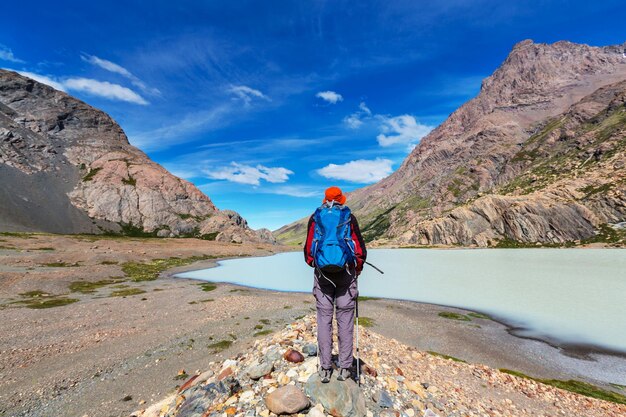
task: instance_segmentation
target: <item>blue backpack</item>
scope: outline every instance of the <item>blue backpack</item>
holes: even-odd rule
[[[315,262],[315,266],[324,272],[338,272],[342,270],[349,264],[356,264],[355,245],[351,235],[351,212],[348,207],[340,205],[335,205],[331,203],[320,206],[314,213],[315,228],[311,250],[311,254]]]

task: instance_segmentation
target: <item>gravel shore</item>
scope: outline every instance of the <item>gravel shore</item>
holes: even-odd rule
[[[100,238],[92,236],[0,235],[0,416],[127,416],[134,410],[163,398],[183,382],[184,375],[208,368],[209,364],[246,350],[267,333],[275,331],[315,310],[311,294],[284,293],[245,288],[225,284],[203,285],[197,281],[173,278],[175,271],[210,267],[219,258],[268,255],[286,249],[276,246],[227,244],[193,239]],[[624,361],[613,357],[599,357],[593,362],[567,357],[545,343],[520,339],[509,334],[505,326],[489,319],[475,318],[468,322],[442,318],[440,312],[469,313],[452,308],[392,300],[361,301],[361,316],[370,318],[375,332],[421,350],[437,352],[493,367],[512,369],[542,378],[579,379],[601,384],[611,372],[621,372]]]

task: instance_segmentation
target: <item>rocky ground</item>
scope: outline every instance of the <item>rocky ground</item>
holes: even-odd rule
[[[198,281],[171,278],[176,271],[213,266],[217,258],[268,254],[285,248],[268,245],[229,244],[193,239],[150,239],[34,234],[2,234],[0,240],[0,416],[127,416],[134,410],[154,404],[191,375],[221,366],[225,358],[254,351],[254,344],[262,337],[280,330],[313,311],[312,296],[308,294],[283,293],[219,284],[202,285]],[[368,299],[360,302],[361,315],[379,336],[365,336],[361,345],[373,347],[398,340],[414,349],[453,356],[474,363],[483,363],[492,367],[513,369],[540,378],[577,379],[599,384],[606,382],[626,383],[609,375],[626,374],[626,359],[600,355],[587,361],[562,355],[559,350],[541,342],[517,338],[509,334],[506,326],[484,317],[471,316],[471,321],[442,317],[441,313],[452,313],[467,317],[473,313],[453,308],[401,301]],[[458,371],[456,363],[444,361],[441,370]],[[419,380],[440,387],[446,386],[434,378]],[[311,338],[308,329],[296,348]],[[408,361],[410,354],[399,350],[398,357]],[[385,373],[383,365],[375,367],[380,375]]]
[[[364,329],[360,334],[361,345],[361,387],[352,381],[339,382],[334,376],[329,384],[321,384],[316,373],[317,364],[315,338],[316,326],[313,316],[307,316],[286,326],[283,330],[263,340],[256,341],[252,348],[224,361],[211,363],[208,369],[191,377],[172,395],[146,409],[135,411],[133,417],[242,416],[267,416],[284,414],[320,417],[331,415],[337,417],[382,416],[580,416],[623,416],[626,412],[626,405],[616,404],[583,396],[479,365],[471,365],[424,352]]]

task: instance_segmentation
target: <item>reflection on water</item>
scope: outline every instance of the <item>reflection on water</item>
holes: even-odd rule
[[[368,251],[368,259],[384,271],[384,276],[367,266],[359,280],[360,295],[410,300],[466,308],[488,313],[514,326],[526,329],[525,334],[571,343],[588,344],[626,352],[626,251],[617,249],[512,249],[461,250],[404,249],[380,249]],[[312,269],[305,264],[301,252],[290,252],[267,257],[237,259],[220,262],[220,267],[178,274],[182,277],[230,283],[282,291],[310,291],[312,287]]]

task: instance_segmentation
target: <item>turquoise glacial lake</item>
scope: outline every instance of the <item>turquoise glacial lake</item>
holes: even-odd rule
[[[367,265],[359,280],[359,295],[405,300],[457,307],[483,312],[512,327],[515,334],[542,339],[561,345],[582,345],[626,352],[626,249],[477,249],[455,250],[417,249],[375,249],[368,251],[368,260],[384,271],[384,276]],[[312,288],[313,270],[304,263],[302,251],[264,257],[246,258],[221,261],[217,267],[178,274],[179,277],[234,284],[280,291],[310,292]]]

